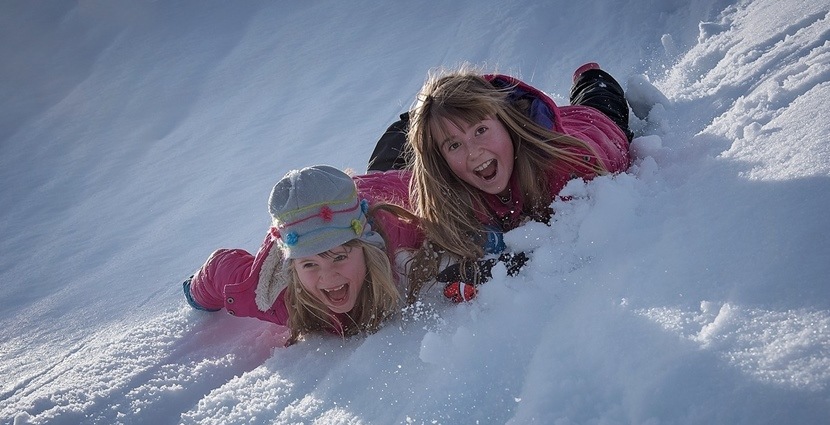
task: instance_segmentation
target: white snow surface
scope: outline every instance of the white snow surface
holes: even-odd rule
[[[8,1],[0,7],[0,422],[13,424],[830,424],[830,66],[830,5],[823,0],[447,1],[222,2],[218,1]],[[267,198],[272,185],[289,170],[322,162],[361,173],[380,134],[409,105],[430,69],[467,62],[520,77],[566,105],[572,71],[586,61],[597,61],[624,84],[631,102],[635,160],[627,173],[568,184],[550,227],[534,223],[506,234],[510,248],[533,250],[531,263],[513,278],[500,266],[473,302],[457,306],[430,296],[372,336],[346,339],[320,334],[288,348],[280,347],[283,331],[270,323],[193,310],[185,303],[180,284],[217,247],[256,249],[268,226]]]

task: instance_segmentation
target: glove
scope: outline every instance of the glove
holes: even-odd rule
[[[444,295],[455,303],[459,303],[473,299],[477,294],[477,288],[473,285],[468,284],[461,282],[449,282],[444,288]]]
[[[500,253],[506,249],[506,246],[503,237],[503,232],[494,226],[489,226],[484,234],[486,240],[483,247],[485,254],[496,254]]]
[[[504,263],[507,270],[508,277],[517,275],[529,259],[523,251],[517,253],[504,253],[497,258],[457,263],[447,267],[436,276],[436,280],[440,282],[466,281],[476,284],[481,284],[487,282],[492,276],[491,271],[493,266],[499,262]]]
[[[508,276],[515,276],[529,259],[523,251],[515,254],[509,253],[504,253],[497,259],[480,260],[455,264],[448,267],[437,275],[436,280],[440,282],[445,282],[444,295],[452,301],[458,303],[471,300],[477,295],[477,285],[484,283],[492,277],[491,271],[493,266],[499,261],[505,264]]]

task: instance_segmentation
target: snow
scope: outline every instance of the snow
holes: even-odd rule
[[[830,169],[830,6],[809,0],[595,1],[315,2],[33,2],[14,0],[0,4],[0,300],[0,422],[7,424],[286,424],[290,423],[525,424],[822,424],[830,422]],[[288,170],[321,162],[362,172],[379,134],[408,106],[430,69],[466,61],[518,76],[566,104],[572,71],[586,61],[598,61],[625,85],[632,103],[635,161],[628,173],[567,185],[568,202],[556,201],[553,226],[531,224],[505,235],[511,248],[533,250],[531,263],[512,278],[499,266],[474,302],[450,306],[433,293],[374,335],[346,340],[320,335],[282,349],[283,331],[267,323],[188,308],[179,285],[217,247],[256,249],[268,225],[267,198],[273,184]]]

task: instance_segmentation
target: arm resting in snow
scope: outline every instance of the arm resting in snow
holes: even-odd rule
[[[207,260],[191,279],[189,288],[191,297],[188,299],[207,311],[216,311],[225,307],[225,301],[224,290],[226,285],[234,284],[243,280],[249,276],[254,258],[251,254],[244,250],[238,249],[220,249],[211,254]]]
[[[491,268],[501,261],[506,266],[508,276],[516,276],[529,259],[523,251],[516,253],[503,253],[497,258],[484,259],[473,261],[467,261],[451,265],[437,275],[436,280],[440,282],[445,282],[444,293],[445,297],[456,303],[468,301],[476,297],[477,291],[476,286],[487,282],[492,276]]]

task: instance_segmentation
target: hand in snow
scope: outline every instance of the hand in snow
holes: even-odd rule
[[[436,280],[440,282],[445,282],[444,295],[455,303],[471,300],[477,293],[476,286],[486,282],[492,277],[491,268],[499,262],[504,263],[509,276],[515,276],[528,261],[528,256],[524,252],[514,253],[503,253],[499,258],[495,258],[472,261],[465,261],[449,266],[437,275]]]
[[[473,299],[477,294],[477,289],[475,286],[461,282],[455,281],[446,284],[444,288],[444,295],[455,303],[459,303]]]

